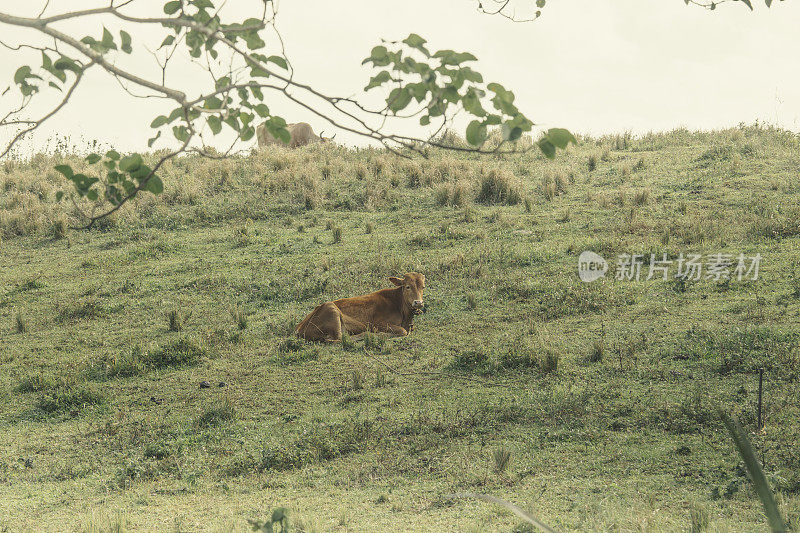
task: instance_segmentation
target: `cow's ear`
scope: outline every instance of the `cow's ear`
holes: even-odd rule
[[[395,285],[399,286],[403,284],[403,280],[401,278],[393,277],[388,277],[389,281],[393,283]]]

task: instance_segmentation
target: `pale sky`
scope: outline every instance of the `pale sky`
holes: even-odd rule
[[[516,105],[541,127],[565,127],[575,132],[597,134],[630,131],[634,133],[668,130],[682,126],[692,129],[720,128],[757,120],[800,131],[800,7],[799,1],[775,2],[770,10],[756,0],[754,13],[738,2],[722,4],[715,12],[684,5],[683,0],[549,0],[539,21],[517,24],[502,18],[478,14],[475,0],[407,0],[402,2],[377,0],[281,0],[278,22],[297,79],[336,96],[358,95],[372,74],[361,62],[381,38],[399,40],[414,32],[428,39],[428,48],[470,51],[479,59],[474,68],[483,73],[486,81],[497,81],[516,93]],[[41,148],[56,134],[72,137],[73,141],[97,139],[122,151],[146,149],[150,121],[166,109],[159,101],[132,99],[105,73],[95,68],[68,106],[21,146],[24,154]],[[267,104],[290,122],[306,121],[329,136],[335,131],[323,120],[275,98]],[[196,68],[182,64],[166,81],[192,94],[202,89]],[[23,53],[0,50],[0,93],[9,84],[17,67],[27,62]],[[63,22],[57,27],[80,38],[88,33],[99,38],[103,22],[115,29],[117,23],[98,17],[77,25]],[[147,52],[118,58],[119,64],[152,78],[158,72]],[[258,14],[259,0],[229,0],[225,11],[232,21]],[[71,8],[104,6],[108,0],[52,0],[47,13],[54,14]],[[39,0],[20,6],[3,1],[0,12],[34,16],[45,3]],[[0,39],[11,45],[35,34],[0,24]],[[144,34],[133,39],[156,48],[165,34],[160,27],[149,27]],[[132,14],[158,14],[163,1],[137,0]],[[14,88],[0,99],[0,117],[18,102],[19,94]],[[395,128],[403,133],[425,136],[414,119]],[[364,144],[364,139],[340,131],[335,140],[348,144]],[[463,134],[464,121],[455,122]],[[375,103],[377,95],[364,100]]]

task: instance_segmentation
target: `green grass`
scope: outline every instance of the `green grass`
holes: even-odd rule
[[[65,185],[50,169],[62,159],[78,162],[80,156],[43,156],[0,166],[0,504],[0,530],[59,529],[64,523],[151,530],[249,530],[248,520],[266,520],[275,507],[286,506],[292,523],[310,530],[524,530],[519,519],[502,508],[472,499],[447,499],[453,493],[483,493],[511,502],[557,530],[664,530],[761,531],[767,525],[760,503],[716,410],[719,405],[752,433],[756,425],[757,368],[765,368],[765,432],[749,435],[784,515],[795,525],[800,519],[800,385],[800,313],[798,221],[800,144],[796,135],[764,128],[744,127],[717,132],[688,132],[588,139],[549,162],[535,152],[503,159],[481,159],[433,152],[428,160],[407,161],[382,151],[320,146],[294,151],[278,149],[219,162],[183,157],[164,167],[164,197],[141,196],[98,230],[60,232],[53,221],[75,222],[69,203],[55,204],[55,192]],[[348,346],[305,343],[292,337],[293,327],[319,302],[388,287],[387,277],[413,270],[425,273],[427,313],[416,318],[414,333],[408,338],[348,340]],[[616,254],[760,253],[764,259],[758,281],[578,281],[577,256],[589,248],[614,263]]]

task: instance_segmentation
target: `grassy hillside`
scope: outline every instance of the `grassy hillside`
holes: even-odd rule
[[[72,231],[69,206],[53,202],[64,184],[51,169],[64,157],[76,165],[80,156],[41,156],[0,165],[0,528],[11,530],[177,530],[248,531],[248,519],[265,519],[275,506],[288,506],[293,524],[304,531],[527,531],[512,514],[484,502],[448,500],[451,492],[484,492],[514,502],[560,530],[713,531],[765,530],[766,522],[734,449],[714,411],[717,402],[755,431],[758,369],[765,367],[765,429],[751,436],[785,513],[795,525],[800,518],[800,220],[800,139],[793,134],[753,126],[711,133],[676,132],[643,136],[588,139],[549,162],[537,154],[481,159],[438,153],[410,161],[385,152],[320,146],[294,151],[277,149],[222,161],[182,158],[164,168],[165,195],[143,197],[92,232]],[[292,327],[319,302],[388,287],[387,277],[413,270],[425,273],[427,309],[410,337],[332,345],[307,345],[291,337]],[[762,254],[759,280],[579,281],[576,257],[589,248],[614,263],[618,254]]]

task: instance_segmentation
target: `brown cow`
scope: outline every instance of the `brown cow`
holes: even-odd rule
[[[312,127],[307,123],[302,122],[300,123],[287,124],[286,128],[289,132],[290,136],[289,147],[295,148],[315,143],[327,143],[332,141],[333,137],[325,138],[320,134],[319,136],[314,133]],[[256,128],[256,134],[259,147],[274,145],[285,145],[282,141],[274,137],[267,130],[263,123]]]
[[[413,316],[424,312],[423,291],[426,277],[418,272],[406,273],[403,278],[392,277],[388,278],[397,287],[383,289],[369,294],[327,302],[316,307],[296,328],[295,334],[310,341],[340,342],[344,333],[354,337],[368,332],[384,333],[393,336],[406,336],[413,330]]]

